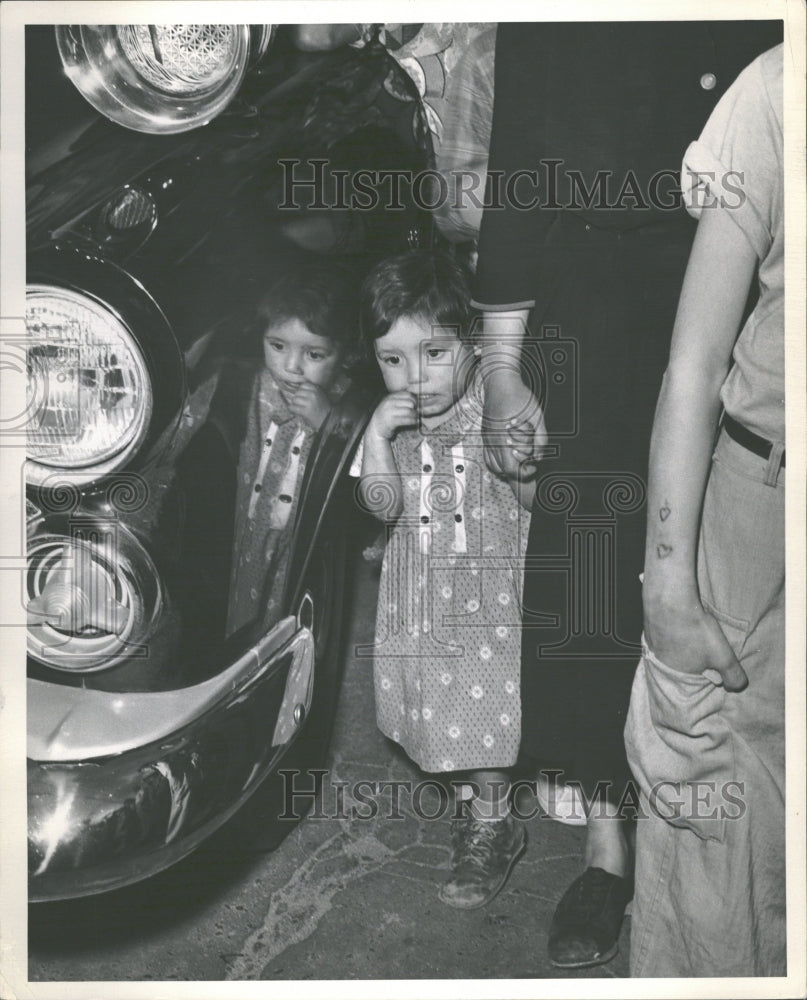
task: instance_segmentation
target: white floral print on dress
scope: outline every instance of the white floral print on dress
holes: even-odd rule
[[[393,454],[404,484],[402,515],[389,527],[379,591],[374,672],[377,719],[380,730],[397,741],[425,772],[506,767],[515,763],[519,750],[520,720],[517,685],[512,680],[514,665],[520,663],[520,573],[511,578],[507,567],[523,565],[529,513],[524,510],[524,522],[510,520],[515,498],[507,482],[487,473],[479,443],[481,412],[478,407],[469,416],[458,408],[442,426],[427,432],[429,461],[424,461],[424,435],[419,427],[400,431],[392,441]],[[424,479],[430,478],[429,511],[422,511]],[[445,485],[448,502],[437,502],[436,484]],[[429,516],[427,548],[423,547],[422,517]],[[406,622],[398,623],[397,608],[407,608]],[[462,555],[457,555],[456,542],[462,537]],[[382,677],[391,680],[390,690],[381,684]],[[423,596],[417,611],[415,597],[419,592]]]

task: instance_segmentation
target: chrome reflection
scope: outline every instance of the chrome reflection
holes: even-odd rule
[[[175,774],[169,764],[163,761],[158,761],[154,766],[157,771],[165,777],[170,791],[170,809],[165,838],[166,843],[173,841],[182,830],[190,803],[190,781],[187,773]]]
[[[159,738],[124,751],[110,743],[107,754],[90,759],[39,760],[29,738],[28,783],[29,898],[32,902],[70,898],[106,891],[144,878],[176,862],[227,820],[277,766],[301,729],[295,714],[301,683],[308,697],[313,678],[314,639],[307,629],[294,630],[295,620],[289,616],[227,671],[226,681],[213,705],[202,705],[192,719],[179,720]],[[70,687],[76,716],[78,700],[108,701],[110,714],[120,712],[115,703],[130,701],[133,715],[143,718],[140,708],[154,705],[149,694],[116,695]],[[290,727],[277,744],[268,735],[283,728],[283,701],[288,701]],[[174,692],[190,703],[194,698],[194,688]],[[124,728],[126,714],[117,714]]]
[[[66,777],[57,774],[54,779],[56,801],[51,813],[34,824],[29,836],[43,851],[42,860],[33,875],[39,875],[46,871],[57,849],[66,837],[72,834],[72,808],[77,793],[75,788],[68,788]]]
[[[206,124],[224,110],[237,94],[250,62],[251,31],[249,25],[61,25],[56,28],[57,45],[66,74],[90,104],[113,121],[136,131],[164,134],[184,132]]]
[[[50,534],[35,535],[29,540],[26,585],[28,621],[28,655],[53,669],[71,672],[90,672],[109,669],[128,657],[142,655],[162,611],[164,600],[159,574],[144,547],[122,524],[97,521],[88,523],[69,536]]]

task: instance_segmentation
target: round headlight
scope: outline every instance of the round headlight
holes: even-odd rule
[[[234,27],[229,25],[124,25],[118,27],[117,32],[122,51],[133,67],[147,83],[155,88],[178,94],[194,94],[215,88],[228,79],[238,66],[238,47]]]
[[[134,336],[122,320],[104,304],[87,295],[61,287],[32,284],[27,288],[26,325],[28,344],[28,411],[30,419],[28,434],[29,480],[36,486],[57,470],[70,470],[70,480],[78,485],[120,468],[138,449],[146,434],[152,410],[152,388],[147,364]]]
[[[97,110],[118,123],[135,130],[154,133],[174,133],[193,129],[210,121],[228,105],[240,87],[250,59],[250,31],[247,25],[216,24],[212,25],[64,25],[56,28],[58,49],[67,74],[82,94]]]

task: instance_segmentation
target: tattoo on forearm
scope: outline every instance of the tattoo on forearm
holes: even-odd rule
[[[666,559],[673,551],[673,546],[663,543],[659,543],[656,550],[658,559]],[[669,502],[665,500],[659,510],[659,516],[662,523],[667,520],[671,513]]]

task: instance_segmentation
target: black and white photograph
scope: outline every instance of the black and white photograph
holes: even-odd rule
[[[805,410],[805,3],[801,0],[471,5],[415,3],[8,3],[0,11],[2,226],[0,233],[0,610],[1,650],[0,998],[115,997],[787,997],[807,995],[805,908]],[[428,21],[448,13],[504,20]]]

